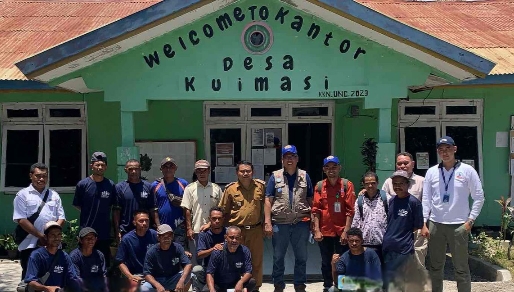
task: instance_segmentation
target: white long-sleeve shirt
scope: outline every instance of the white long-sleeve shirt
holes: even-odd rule
[[[422,200],[424,221],[430,220],[438,223],[447,224],[461,224],[467,221],[468,218],[475,220],[479,215],[485,200],[482,185],[479,177],[475,169],[469,165],[461,162],[454,168],[447,170],[439,164],[430,168],[425,175]],[[449,194],[449,201],[445,203],[443,200],[445,192]],[[448,185],[448,192],[445,191],[445,184],[443,181],[442,171],[444,174],[445,180]],[[469,201],[470,194],[473,200],[473,203],[470,212]]]

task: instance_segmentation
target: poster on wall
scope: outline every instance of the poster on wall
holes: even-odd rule
[[[276,155],[277,151],[277,149],[273,148],[267,148],[265,149],[264,150],[264,165],[276,165],[277,161]]]
[[[267,147],[273,147],[274,145],[274,139],[275,137],[273,132],[266,132],[265,137],[265,143]]]
[[[264,163],[264,149],[252,149],[252,164],[257,165],[263,165]]]
[[[264,146],[264,129],[252,129],[252,137],[251,135],[252,141],[252,147],[255,146]]]
[[[233,166],[227,167],[223,167],[217,166],[215,169],[215,177],[216,183],[229,183],[237,180],[236,170]]]
[[[417,169],[429,169],[429,153],[427,152],[417,152],[416,155],[416,161]]]
[[[215,144],[216,150],[216,165],[219,166],[233,166],[234,164],[234,143],[217,143]]]

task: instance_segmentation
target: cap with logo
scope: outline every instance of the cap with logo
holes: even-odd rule
[[[338,165],[340,164],[340,162],[338,158],[339,157],[333,156],[332,155],[327,157],[326,157],[323,162],[323,166],[327,166],[326,165],[331,162],[334,163]]]
[[[210,168],[210,163],[206,160],[198,160],[195,164],[195,169],[206,169]]]
[[[410,178],[407,172],[403,170],[397,170],[399,171],[395,171],[390,177],[392,179],[396,177],[401,177],[406,179],[409,180]]]
[[[168,156],[169,157],[165,157],[161,162],[161,167],[168,163],[173,163],[171,164],[177,165],[175,161],[172,157]]]
[[[62,226],[58,223],[54,221],[51,221],[47,222],[44,226],[44,234],[47,234],[49,230],[49,229],[54,228],[52,227],[59,228],[61,230],[62,230]]]
[[[173,229],[169,226],[171,225],[165,224],[161,224],[163,225],[159,225],[157,229],[157,234],[161,235],[169,232],[173,232]]]
[[[82,239],[83,238],[89,234],[92,233],[96,235],[94,236],[98,236],[97,232],[92,228],[90,227],[86,227],[81,229],[78,236]]]
[[[95,152],[92,154],[91,161],[91,162],[95,162],[102,161],[106,163],[107,163],[107,157],[105,153],[103,152]]]
[[[445,144],[452,146],[455,146],[455,142],[452,137],[447,136],[443,136],[443,137],[439,139],[436,145],[436,147],[440,147],[438,146]]]
[[[297,151],[296,147],[293,145],[287,145],[282,148],[282,156],[283,156],[289,153],[296,155],[298,154]]]

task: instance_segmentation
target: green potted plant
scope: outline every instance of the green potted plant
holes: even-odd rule
[[[18,246],[15,242],[14,238],[12,234],[5,234],[0,236],[0,246],[2,246],[7,252],[8,257],[9,259],[13,259],[17,258],[18,254]]]
[[[62,240],[63,249],[68,253],[69,253],[73,250],[78,247],[78,240],[77,238],[79,230],[79,226],[77,224],[77,219],[74,219],[70,221],[67,221],[66,225],[63,229],[63,233]]]

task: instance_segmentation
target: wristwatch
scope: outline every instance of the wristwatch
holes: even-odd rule
[[[468,218],[467,223],[469,223],[469,224],[472,228],[474,224],[474,220],[473,219],[469,219]]]

